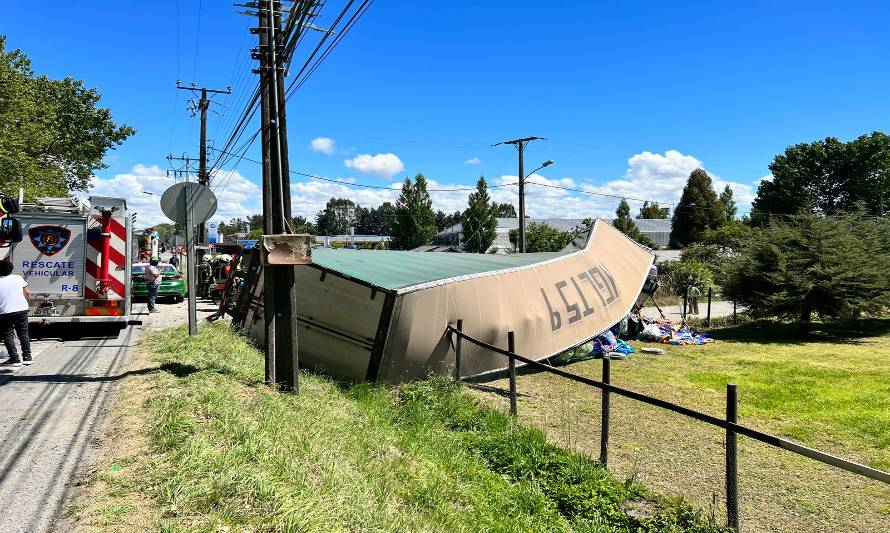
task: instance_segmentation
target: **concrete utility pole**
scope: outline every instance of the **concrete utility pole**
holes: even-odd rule
[[[544,138],[533,136],[529,137],[499,142],[491,146],[496,146],[506,144],[514,145],[518,149],[519,159],[518,172],[519,180],[518,184],[519,188],[519,250],[522,254],[526,252],[525,207],[524,189],[526,177],[524,173],[524,150],[527,143],[536,140],[545,140]],[[551,162],[542,166],[548,166],[553,163]]]
[[[212,96],[216,94],[231,94],[231,86],[224,90],[211,89],[204,87],[198,88],[194,82],[191,87],[181,86],[178,80],[176,89],[191,91],[197,97],[200,90],[200,98],[198,102],[198,109],[200,113],[200,134],[199,157],[198,184],[209,187],[210,181],[207,169],[207,114]],[[198,225],[197,242],[203,245],[207,244],[206,226],[203,224]]]
[[[171,153],[166,158],[172,167],[173,161],[178,161],[181,165],[179,169],[174,169],[172,168],[167,170],[167,177],[174,177],[175,182],[183,178],[186,182],[190,181],[190,166],[194,159],[185,154],[181,156],[173,156]]]

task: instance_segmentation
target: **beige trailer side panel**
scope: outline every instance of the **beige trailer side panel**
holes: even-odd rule
[[[630,311],[646,278],[653,259],[652,255],[604,221],[598,221],[584,250],[535,265],[485,274],[457,281],[450,281],[401,294],[381,366],[379,379],[392,382],[421,378],[431,373],[447,373],[453,364],[453,354],[445,332],[447,324],[463,319],[464,331],[476,338],[506,348],[508,331],[514,330],[517,352],[536,358],[548,357],[572,347],[609,328]],[[464,342],[462,354],[463,375],[473,375],[506,367],[506,359]]]

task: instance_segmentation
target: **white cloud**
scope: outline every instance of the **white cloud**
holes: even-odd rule
[[[706,168],[699,159],[672,149],[662,154],[645,151],[629,157],[626,172],[619,178],[600,183],[568,177],[552,178],[534,174],[527,179],[526,194],[526,211],[530,218],[584,218],[589,217],[612,218],[620,197],[627,197],[634,211],[641,205],[643,199],[660,202],[664,205],[677,203],[690,173],[697,168]],[[366,189],[351,185],[309,180],[292,184],[293,213],[312,219],[331,197],[350,198],[363,207],[376,207],[385,201],[396,202],[402,184],[396,182],[384,189]],[[444,191],[431,191],[433,209],[451,213],[465,209],[472,184],[442,183],[428,178],[429,189],[463,189]],[[493,201],[510,203],[518,207],[518,178],[514,175],[503,175],[489,180],[489,192]],[[727,183],[732,188],[740,213],[747,212],[755,195],[755,187],[749,184],[722,179],[719,175],[711,173],[715,190],[719,193]],[[610,195],[606,196],[587,194],[580,191]],[[355,181],[348,178],[336,178],[343,181]]]
[[[470,159],[465,161],[465,164],[470,165],[476,165],[481,164],[481,159],[475,156],[474,157]]]
[[[326,137],[319,137],[312,140],[309,147],[312,151],[323,153],[327,155],[333,155],[335,151],[335,142],[333,139]]]
[[[137,212],[136,227],[145,227],[170,221],[160,209],[160,196],[168,186],[175,184],[173,178],[167,176],[165,170],[156,165],[148,166],[137,163],[130,172],[118,174],[111,178],[105,179],[94,177],[88,194],[125,198],[131,213]],[[261,212],[260,189],[257,185],[236,171],[221,171],[214,176],[212,187],[217,196],[218,206],[212,221],[228,220],[235,217],[243,217]],[[144,192],[154,193],[149,195]]]
[[[346,167],[354,169],[364,174],[372,174],[386,179],[390,179],[397,174],[403,171],[405,167],[403,163],[397,155],[392,153],[387,153],[378,155],[362,154],[350,159],[344,161]]]
[[[629,158],[627,170],[623,176],[600,185],[584,184],[581,188],[592,192],[603,193],[660,202],[664,205],[678,203],[690,173],[697,168],[707,169],[703,162],[691,155],[685,155],[676,150],[668,150],[663,154],[644,151]],[[753,187],[749,184],[726,180],[715,173],[708,171],[712,178],[714,188],[718,194],[728,184],[734,192],[734,199],[741,212],[747,212],[756,194]],[[632,207],[642,203],[629,200]]]

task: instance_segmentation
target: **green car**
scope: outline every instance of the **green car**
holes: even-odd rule
[[[162,272],[162,281],[158,291],[158,298],[167,297],[173,297],[176,302],[182,302],[186,294],[186,287],[183,274],[177,268],[170,264],[166,263],[161,263],[157,265]],[[148,267],[148,263],[137,263],[132,265],[132,296],[147,298],[148,294],[147,285],[144,278],[145,269]]]

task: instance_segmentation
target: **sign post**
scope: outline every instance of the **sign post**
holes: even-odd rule
[[[196,296],[196,283],[197,279],[196,272],[194,240],[194,231],[193,210],[191,207],[191,191],[186,191],[189,206],[186,210],[185,230],[186,232],[186,255],[188,284],[187,288],[188,292],[188,322],[189,336],[197,335]]]
[[[182,182],[169,187],[163,194],[161,200],[161,207],[166,216],[174,221],[185,225],[186,235],[186,255],[188,283],[188,313],[189,335],[195,335],[197,331],[196,302],[196,288],[197,278],[195,246],[194,240],[195,225],[204,223],[215,214],[217,206],[216,197],[208,187],[192,182]]]

